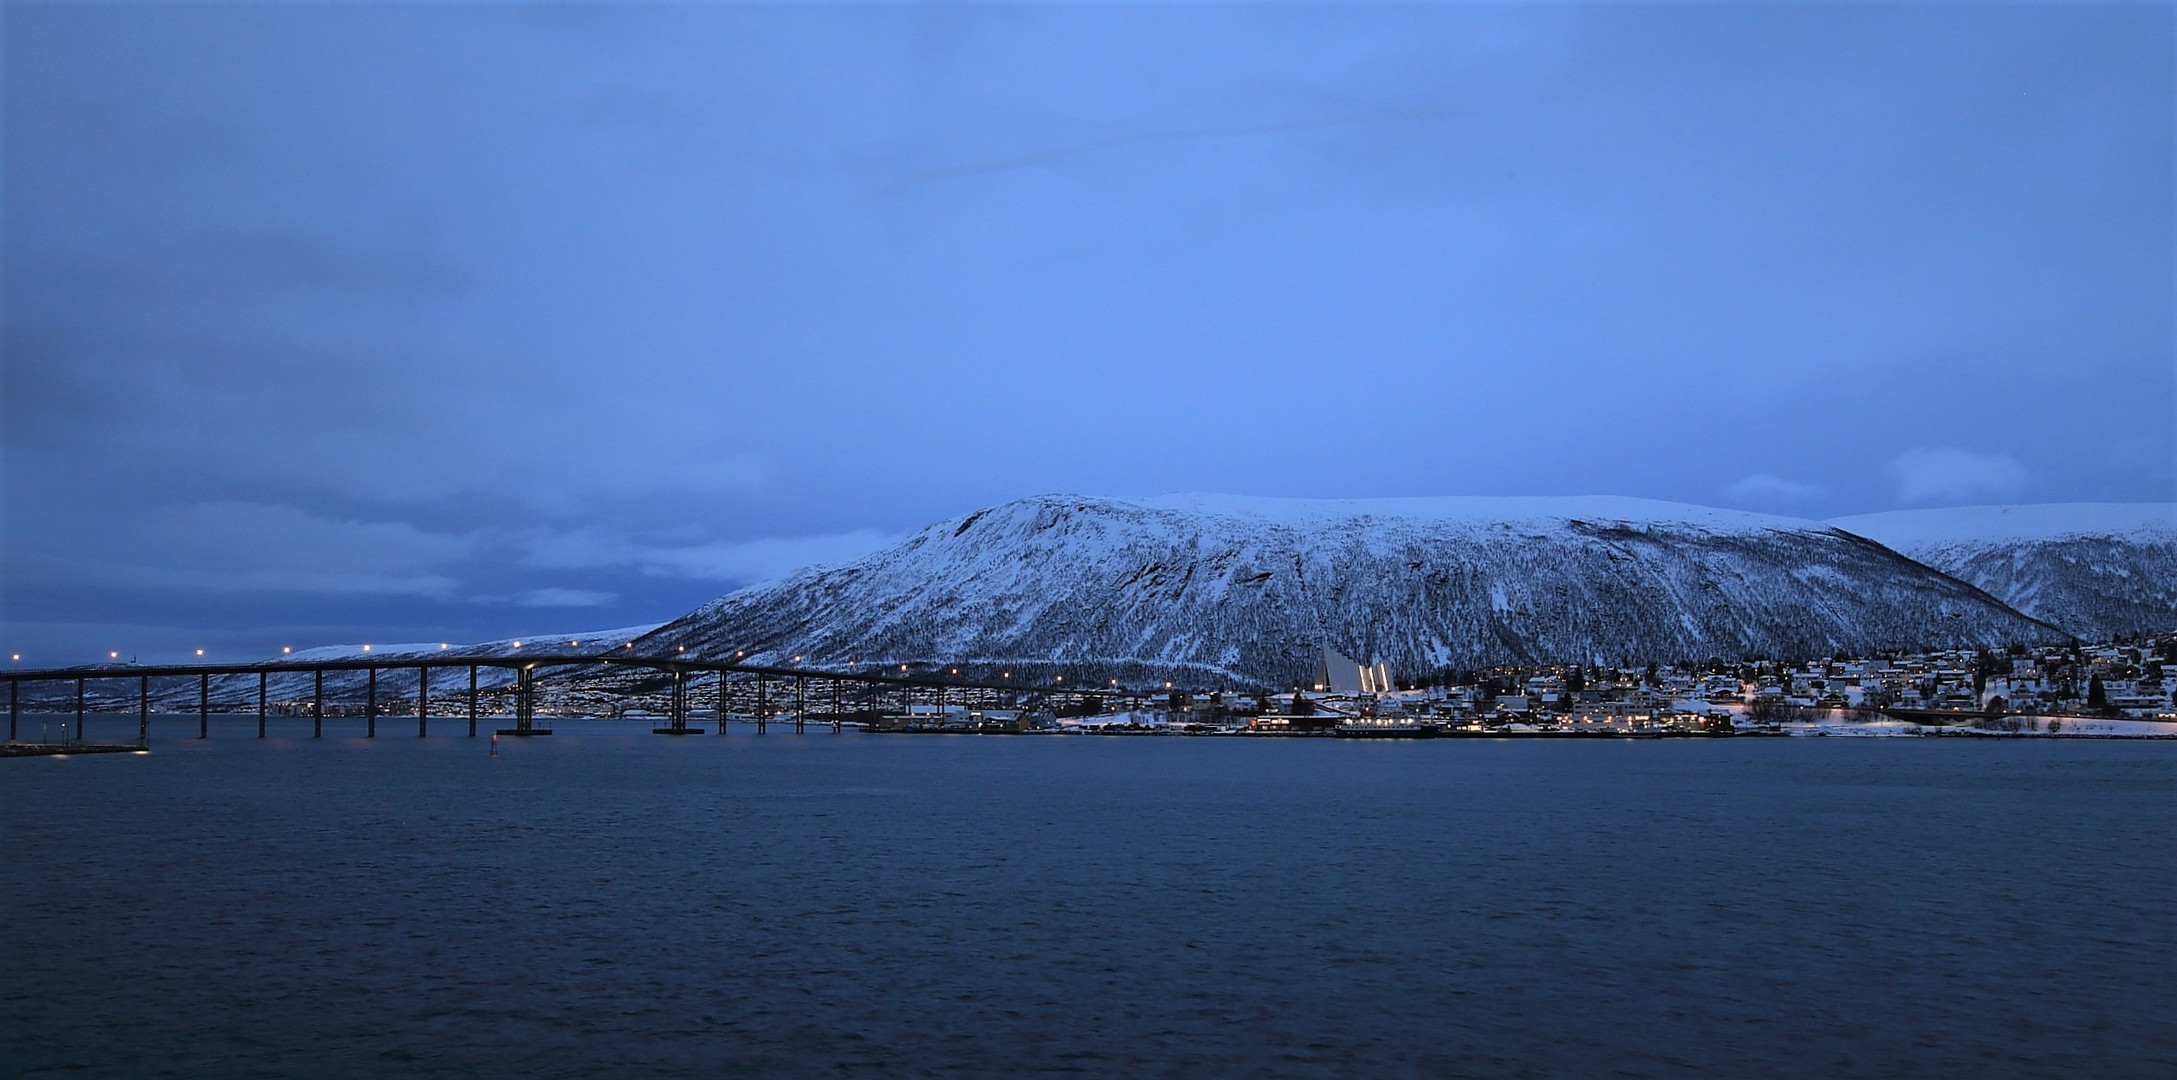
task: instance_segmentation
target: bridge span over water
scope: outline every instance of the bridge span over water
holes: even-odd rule
[[[648,699],[663,693],[667,726],[655,729],[658,734],[704,734],[692,716],[704,682],[719,736],[733,719],[750,720],[761,733],[773,722],[792,722],[799,733],[812,718],[839,731],[844,723],[908,711],[925,699],[941,713],[951,703],[993,709],[1040,708],[1128,691],[1066,685],[1062,676],[1037,686],[1011,680],[981,681],[908,668],[844,671],[626,652],[538,653],[518,655],[277,660],[238,664],[108,664],[6,672],[9,741],[16,741],[27,688],[59,691],[63,712],[71,702],[75,719],[70,740],[81,742],[86,715],[121,711],[131,697],[138,717],[138,744],[148,745],[154,698],[171,698],[176,679],[194,679],[199,738],[208,738],[215,699],[223,716],[254,704],[258,737],[265,737],[274,710],[273,679],[283,676],[308,676],[308,698],[281,692],[278,716],[310,718],[313,737],[322,737],[326,720],[354,715],[339,708],[329,713],[326,675],[362,673],[364,735],[375,737],[379,719],[413,712],[419,736],[428,736],[433,704],[450,705],[438,718],[465,721],[467,736],[477,735],[480,716],[512,716],[512,726],[495,730],[511,737],[551,734],[536,722],[539,673],[583,673],[582,692]],[[433,673],[466,670],[466,684],[433,696]],[[486,670],[496,674],[489,687],[479,681]]]

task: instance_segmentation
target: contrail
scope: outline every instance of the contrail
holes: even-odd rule
[[[1273,135],[1402,119],[1433,118],[1453,111],[1448,108],[1382,112],[1245,126],[1189,128],[1118,136],[1061,147],[1051,148],[1007,158],[946,167],[900,177],[870,190],[870,198],[892,195],[921,185],[959,177],[1051,163],[1071,157],[1131,146],[1167,142]]]

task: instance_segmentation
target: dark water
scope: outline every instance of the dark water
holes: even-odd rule
[[[2177,744],[1792,740],[1351,744],[1321,741],[745,735],[665,740],[632,725],[573,725],[535,742],[403,737],[253,740],[238,723],[197,744],[193,722],[163,721],[154,755],[0,761],[0,1074],[72,1076],[1458,1076],[2177,1076]]]

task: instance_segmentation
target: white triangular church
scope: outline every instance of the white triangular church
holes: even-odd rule
[[[1348,696],[1389,693],[1393,690],[1386,663],[1379,661],[1372,665],[1362,665],[1326,645],[1322,651],[1314,687],[1315,691]]]

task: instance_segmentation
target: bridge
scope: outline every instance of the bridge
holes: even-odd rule
[[[100,686],[101,706],[107,699],[101,684],[133,680],[140,746],[148,746],[154,680],[196,678],[198,738],[209,738],[213,680],[255,676],[257,738],[267,737],[273,675],[311,675],[309,710],[313,738],[322,737],[327,716],[325,678],[328,673],[364,673],[364,734],[374,738],[382,714],[381,675],[412,677],[418,737],[429,735],[433,672],[467,670],[467,685],[449,695],[457,709],[443,719],[465,718],[467,736],[476,737],[484,692],[478,678],[485,669],[513,673],[512,683],[489,688],[495,696],[512,689],[513,727],[495,729],[499,735],[547,736],[552,730],[536,723],[537,674],[558,669],[583,668],[645,672],[666,678],[666,726],[654,729],[657,734],[688,735],[705,733],[691,720],[695,681],[709,675],[715,685],[717,734],[726,735],[735,688],[753,688],[751,718],[761,734],[773,719],[788,716],[785,693],[790,689],[795,732],[804,732],[814,702],[819,723],[827,716],[835,734],[849,715],[865,719],[888,711],[911,712],[920,693],[928,691],[940,717],[952,693],[959,704],[1008,709],[1129,690],[1064,686],[1061,675],[1049,685],[1028,686],[1008,678],[992,682],[899,670],[840,671],[673,656],[648,656],[622,652],[541,653],[518,655],[277,660],[239,664],[112,664],[0,672],[8,685],[8,740],[17,741],[25,684],[72,686],[75,722],[69,741],[81,742],[92,689]],[[857,709],[845,708],[850,687]],[[776,683],[782,694],[775,702],[770,693]]]

